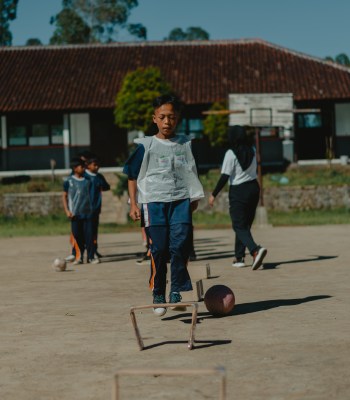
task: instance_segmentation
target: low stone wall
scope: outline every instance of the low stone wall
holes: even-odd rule
[[[38,215],[45,216],[55,214],[63,214],[62,196],[62,192],[40,192],[36,193],[11,193],[0,196],[0,210],[1,214],[7,217],[11,217],[25,215]],[[102,208],[101,218],[100,219],[102,223],[114,223],[125,224],[127,221],[127,216],[128,210],[127,205],[128,197],[125,195],[120,198],[111,194],[113,192],[107,192],[103,194],[104,198],[104,205]]]
[[[264,190],[264,204],[267,209],[279,211],[322,209],[333,209],[345,207],[350,209],[350,186],[344,185],[342,186],[304,186],[282,187],[274,187]]]
[[[296,187],[278,187],[268,188],[264,190],[264,204],[267,209],[279,211],[322,209],[350,208],[350,186],[318,186]],[[19,215],[41,215],[58,214],[63,213],[62,200],[62,193],[57,193],[48,192],[46,193],[18,193],[4,194],[0,200],[0,212],[4,215],[9,217]],[[127,222],[127,216],[129,209],[127,202],[128,198],[126,193],[119,198],[110,191],[103,194],[103,204],[101,218],[101,223],[116,223],[123,224]],[[228,213],[229,207],[228,192],[222,192],[217,198],[213,208],[209,207],[208,202],[209,193],[206,194],[206,198],[201,201],[199,205],[199,210],[209,213],[216,212]]]
[[[36,193],[11,193],[2,195],[2,215],[10,217],[20,215],[42,215],[44,216],[52,214],[63,213],[62,200],[62,193],[47,192],[43,193],[40,192]]]

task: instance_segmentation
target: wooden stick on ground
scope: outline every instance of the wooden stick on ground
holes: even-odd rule
[[[161,308],[165,308],[174,307],[180,304],[185,307],[193,307],[192,314],[192,320],[190,330],[190,337],[188,343],[188,347],[190,350],[193,349],[195,340],[195,333],[194,335],[197,319],[198,303],[192,302],[183,302],[174,304],[170,303],[158,304],[156,306]],[[135,306],[130,309],[130,315],[131,319],[134,329],[137,340],[140,350],[144,350],[144,345],[137,323],[135,312],[135,310],[148,309],[156,307],[154,304],[151,305]]]

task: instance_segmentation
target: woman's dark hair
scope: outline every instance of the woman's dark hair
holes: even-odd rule
[[[161,95],[154,99],[153,104],[153,108],[156,109],[160,107],[165,104],[171,104],[177,113],[181,113],[181,112],[183,105],[181,101],[178,97],[171,95]]]
[[[253,149],[251,145],[251,141],[246,132],[245,127],[238,125],[230,126],[228,130],[228,139],[230,147],[236,156],[241,167],[243,171],[249,168],[253,160],[255,154]]]
[[[245,127],[244,127],[240,125],[235,125],[233,126],[229,126],[228,131],[228,138],[229,144],[231,148],[236,148],[240,145],[249,145],[250,143],[247,136]]]

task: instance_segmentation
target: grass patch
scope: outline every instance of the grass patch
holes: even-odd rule
[[[10,237],[31,236],[41,236],[70,235],[70,221],[63,215],[53,215],[51,216],[32,216],[10,217],[0,217],[0,238]],[[139,230],[141,225],[128,222],[127,224],[123,225],[114,223],[100,224],[99,233],[114,233],[126,231]]]
[[[202,229],[228,228],[232,227],[231,226],[231,220],[229,214],[227,213],[214,212],[210,214],[202,211],[196,211],[193,215],[193,223],[195,228]]]
[[[331,210],[316,210],[296,211],[285,212],[277,211],[268,211],[268,222],[274,226],[290,226],[321,225],[346,224],[350,224],[350,211],[344,208],[339,209]]]
[[[199,177],[205,191],[210,191],[211,193],[214,189],[217,183],[219,178],[220,178],[221,172],[219,169],[211,169],[213,170],[209,170],[206,174],[201,174]],[[224,185],[226,186],[221,190],[224,191],[228,191],[228,185]]]
[[[305,186],[314,185],[318,186],[333,185],[350,185],[350,168],[347,166],[333,165],[330,167],[326,166],[294,167],[289,168],[285,173],[275,174],[266,174],[263,178],[263,184],[265,188],[275,186]]]
[[[0,216],[0,238],[10,237],[33,236],[41,236],[70,235],[70,223],[64,215],[53,215],[45,217],[32,216],[10,217]],[[350,211],[344,208],[333,210],[319,210],[297,211],[286,212],[268,211],[268,222],[274,226],[297,226],[339,224],[350,224]],[[202,211],[196,211],[193,216],[194,225],[196,229],[227,229],[231,228],[231,221],[228,213],[224,213],[214,212],[209,214]],[[128,223],[123,225],[114,223],[100,224],[99,233],[116,233],[134,231],[140,231],[140,224],[129,220]]]

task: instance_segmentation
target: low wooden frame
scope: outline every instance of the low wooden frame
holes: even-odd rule
[[[188,343],[188,349],[193,349],[195,340],[195,330],[197,319],[198,303],[194,302],[183,302],[174,304],[170,303],[158,304],[156,306],[160,308],[167,308],[179,306],[179,305],[187,307],[192,307],[192,320],[190,330],[190,337]],[[144,350],[144,345],[137,323],[135,313],[136,310],[149,309],[156,307],[154,304],[151,305],[135,306],[130,309],[130,315],[131,319],[134,329],[137,340],[140,350]]]
[[[222,367],[216,367],[218,368],[198,369],[151,369],[147,370],[137,369],[122,369],[117,372],[114,377],[114,381],[112,395],[112,400],[120,400],[120,396],[119,389],[120,386],[119,377],[124,376],[138,376],[142,375],[155,376],[216,376],[220,378],[219,387],[219,393],[218,400],[226,400],[226,370]],[[142,393],[142,397],[144,397],[144,393]]]

